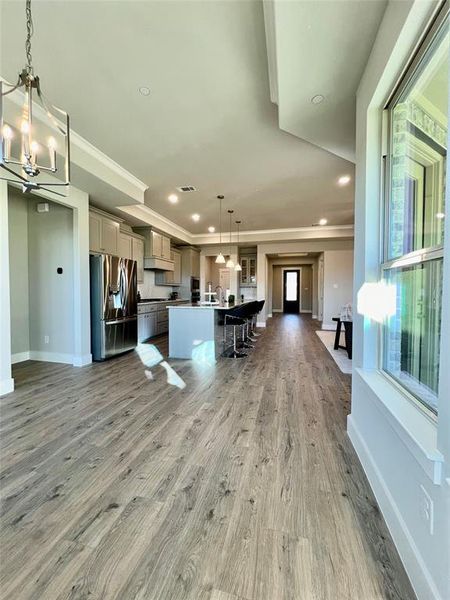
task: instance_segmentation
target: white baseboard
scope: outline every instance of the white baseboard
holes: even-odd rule
[[[361,435],[351,414],[347,417],[347,429],[348,435],[361,463],[380,508],[383,516],[415,592],[419,600],[443,600],[434,582],[410,533],[382,475],[369,449]]]
[[[14,379],[12,378],[8,378],[10,379],[0,380],[0,396],[3,396],[8,394],[14,391]]]
[[[271,313],[267,315],[267,318],[272,318],[273,314],[272,316],[272,313]]]
[[[14,364],[30,360],[30,354],[29,350],[24,352],[16,353],[11,355],[11,364]]]
[[[312,314],[312,319],[313,319],[317,320],[317,315]]]
[[[281,309],[272,309],[272,313],[281,313],[284,311]]]
[[[329,323],[323,322],[321,328],[323,330],[330,330],[335,331],[336,329],[336,323],[330,322],[332,323]]]
[[[260,328],[264,328],[266,327],[266,323],[261,321],[262,322],[257,322],[257,325],[256,326]]]
[[[82,367],[92,363],[92,354],[88,354],[86,355],[74,355],[73,358],[72,362],[73,366],[78,367]]]
[[[30,360],[31,360],[69,364],[73,364],[73,355],[71,354],[51,352],[37,351],[29,351]]]
[[[26,352],[16,353],[11,356],[11,364],[14,364],[29,360],[33,360],[47,362],[54,362],[68,364],[78,367],[82,367],[92,363],[92,354],[82,355],[72,355],[63,353],[59,353],[36,351],[28,351]]]
[[[310,310],[305,310],[301,309],[300,312],[301,313],[310,314],[313,312]]]

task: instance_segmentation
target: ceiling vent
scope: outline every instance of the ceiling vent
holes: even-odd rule
[[[181,186],[177,188],[178,191],[182,193],[194,192],[198,190],[193,186],[189,185],[185,185],[187,186]]]

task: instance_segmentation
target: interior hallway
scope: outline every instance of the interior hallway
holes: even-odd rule
[[[204,600],[411,600],[415,597],[345,430],[350,394],[350,377],[341,373],[315,333],[316,326],[309,316],[280,315],[270,319],[252,354],[245,360],[220,360],[214,367],[189,361],[170,361],[187,385],[183,390],[168,385],[162,366],[153,367],[154,381],[147,380],[142,362],[136,353],[80,369],[64,365],[29,362],[14,366],[17,391],[2,400],[1,475],[3,524],[0,588],[5,599],[173,600],[177,599]],[[159,346],[165,355],[165,340]]]

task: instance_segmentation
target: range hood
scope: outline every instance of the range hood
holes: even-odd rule
[[[171,253],[170,251],[171,245],[170,237],[150,227],[136,227],[132,229],[140,235],[144,237],[144,270],[167,271],[174,272],[174,261],[170,259]]]
[[[169,271],[174,271],[174,262],[166,260],[161,258],[149,257],[144,257],[144,270]]]

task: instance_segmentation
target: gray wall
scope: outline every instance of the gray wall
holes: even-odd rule
[[[353,250],[337,250],[324,252],[324,287],[323,328],[328,328],[335,329],[335,324],[332,320],[333,317],[339,316],[342,306],[353,301]]]
[[[31,351],[65,354],[73,354],[74,347],[73,300],[74,294],[73,277],[73,211],[69,208],[53,203],[49,203],[49,213],[38,213],[35,206],[43,200],[34,199],[29,201],[28,226],[29,283],[30,347]],[[57,274],[57,267],[63,267],[63,274]],[[48,343],[45,342],[45,336],[49,337]]]
[[[282,268],[301,269],[301,309],[304,311],[312,311],[312,269],[311,265],[274,265],[273,268],[272,293],[272,310],[282,310],[283,306],[282,300],[283,290]]]
[[[29,325],[29,291],[28,268],[28,198],[21,193],[11,188],[8,195],[9,235],[10,288],[11,310],[11,354],[29,352],[30,348]]]

